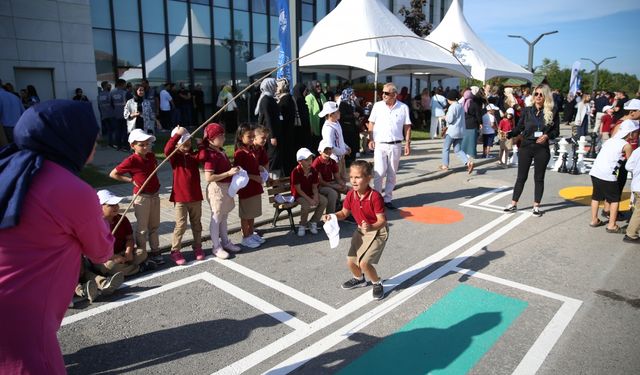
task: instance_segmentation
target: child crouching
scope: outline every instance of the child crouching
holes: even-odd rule
[[[354,277],[341,285],[344,290],[368,285],[365,276],[373,283],[373,298],[378,300],[384,298],[384,290],[381,279],[373,265],[378,263],[388,239],[388,227],[385,215],[384,202],[380,193],[372,189],[369,185],[372,178],[373,168],[371,163],[361,160],[355,160],[350,167],[349,176],[352,190],[348,192],[343,204],[342,210],[335,213],[337,220],[343,220],[352,214],[358,226],[353,235],[347,258],[347,264]],[[322,219],[326,221],[330,220],[331,215],[325,215]]]
[[[296,157],[299,165],[293,169],[290,176],[291,194],[301,206],[300,221],[297,234],[304,237],[307,224],[309,212],[315,207],[314,213],[309,224],[309,231],[313,234],[317,234],[317,224],[321,219],[323,213],[327,206],[327,198],[319,193],[318,188],[318,173],[311,166],[313,160],[314,154],[306,148],[302,148],[297,151]]]

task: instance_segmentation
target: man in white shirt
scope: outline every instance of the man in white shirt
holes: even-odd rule
[[[392,83],[386,83],[383,88],[383,100],[374,104],[369,119],[369,148],[374,150],[374,189],[382,194],[382,179],[386,178],[383,196],[386,208],[395,209],[392,203],[392,193],[396,183],[396,178],[402,146],[402,140],[405,139],[404,152],[405,156],[410,154],[410,146],[411,124],[408,106],[397,100],[397,87]]]
[[[168,130],[172,129],[172,113],[174,106],[173,100],[170,91],[174,84],[168,82],[164,84],[164,89],[160,92],[159,109],[160,114],[159,118],[163,129]]]

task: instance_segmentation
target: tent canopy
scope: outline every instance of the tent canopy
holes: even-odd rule
[[[456,57],[466,65],[471,66],[471,71],[473,78],[484,81],[494,77],[500,77],[521,78],[531,82],[533,77],[532,73],[520,66],[510,61],[488,46],[483,42],[471,28],[463,14],[462,9],[458,0],[453,0],[451,5],[441,23],[426,38],[446,48],[451,48],[452,44],[456,43],[458,47],[455,52]]]
[[[311,72],[320,71],[339,75],[350,79],[376,72],[376,57],[378,60],[378,71],[390,74],[406,74],[414,72],[430,73],[435,75],[469,77],[469,69],[462,65],[450,54],[429,42],[418,37],[382,4],[377,0],[342,0],[334,10],[317,23],[315,27],[300,38],[300,46],[299,55],[304,57],[299,60],[300,71]],[[247,63],[247,72],[249,76],[270,70],[277,66],[278,48]]]

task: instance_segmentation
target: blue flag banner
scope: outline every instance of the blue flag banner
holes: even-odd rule
[[[291,65],[282,66],[291,60],[291,52],[289,16],[289,0],[278,0],[279,18],[279,32],[280,50],[278,58],[278,64],[279,68],[277,71],[277,78],[287,78],[292,83],[292,76]]]

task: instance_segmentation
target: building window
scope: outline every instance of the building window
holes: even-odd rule
[[[327,4],[325,0],[320,0],[316,2],[316,15],[318,19],[320,19],[324,17],[327,13],[327,8],[326,6]]]
[[[142,0],[142,16],[143,28],[144,32],[165,33],[164,14],[164,7],[162,4],[158,4],[158,0]]]
[[[214,6],[220,7],[229,8],[229,0],[213,0]]]
[[[253,57],[255,58],[267,53],[268,52],[268,48],[267,44],[261,43],[255,43],[254,41],[253,46]]]
[[[272,44],[279,44],[279,31],[278,33],[279,27],[279,20],[277,16],[270,16],[270,40]]]
[[[139,34],[136,32],[120,31],[116,31],[116,44],[118,61],[117,64],[120,67],[128,67],[141,66],[140,47],[140,43]]]
[[[230,84],[232,79],[231,74],[231,58],[230,49],[231,47],[229,41],[225,40],[214,40],[215,56],[215,69],[217,85]]]
[[[440,0],[440,18],[439,22],[440,21],[444,18],[445,14],[445,0]]]
[[[189,58],[188,37],[182,36],[172,36],[170,40],[169,48],[170,54],[171,80],[176,82],[181,81],[189,81]]]
[[[303,21],[313,21],[314,19],[314,5],[312,0],[302,0],[301,3],[301,17]]]
[[[234,42],[234,59],[235,63],[236,85],[242,86],[246,86],[248,82],[247,75],[247,68],[246,64],[250,58],[249,42]]]
[[[114,21],[115,29],[118,30],[139,31],[138,8],[135,4],[133,4],[128,0],[113,0],[114,17]]]
[[[429,3],[429,23],[433,24],[434,20],[434,1],[436,0],[431,0],[427,3]]]
[[[167,80],[166,63],[166,53],[164,35],[152,34],[144,34],[144,39],[145,67],[146,75],[149,80],[157,84],[162,83]]]
[[[97,81],[114,81],[113,57],[111,31],[105,30],[93,29],[93,37],[94,53],[97,75]]]
[[[230,13],[229,9],[218,8],[214,8],[214,35],[216,39],[231,39],[231,30]]]
[[[338,1],[336,0],[329,0],[329,11],[332,11],[337,5]]]
[[[267,41],[267,16],[263,14],[256,14],[252,14],[253,22],[253,42],[266,43]]]
[[[195,37],[211,38],[211,35],[210,7],[196,4],[192,4],[191,8],[192,10],[192,35]]]
[[[211,40],[208,38],[193,38],[193,63],[194,69],[211,69]]]
[[[233,15],[234,13],[233,21],[234,19],[234,40],[243,41],[250,41],[250,17],[248,12],[242,11],[238,11],[234,10]]]
[[[249,4],[248,0],[234,0],[233,3],[233,8],[239,10],[249,10]]]
[[[111,22],[109,4],[109,0],[91,0],[90,8],[91,10],[91,16],[92,26],[98,28],[111,28]]]
[[[267,13],[267,9],[266,0],[252,0],[252,12],[257,13]],[[274,1],[276,0],[271,0]]]
[[[188,28],[187,7],[187,3],[169,0],[167,4],[167,8],[169,24],[169,34],[175,35],[179,35],[188,36]]]

